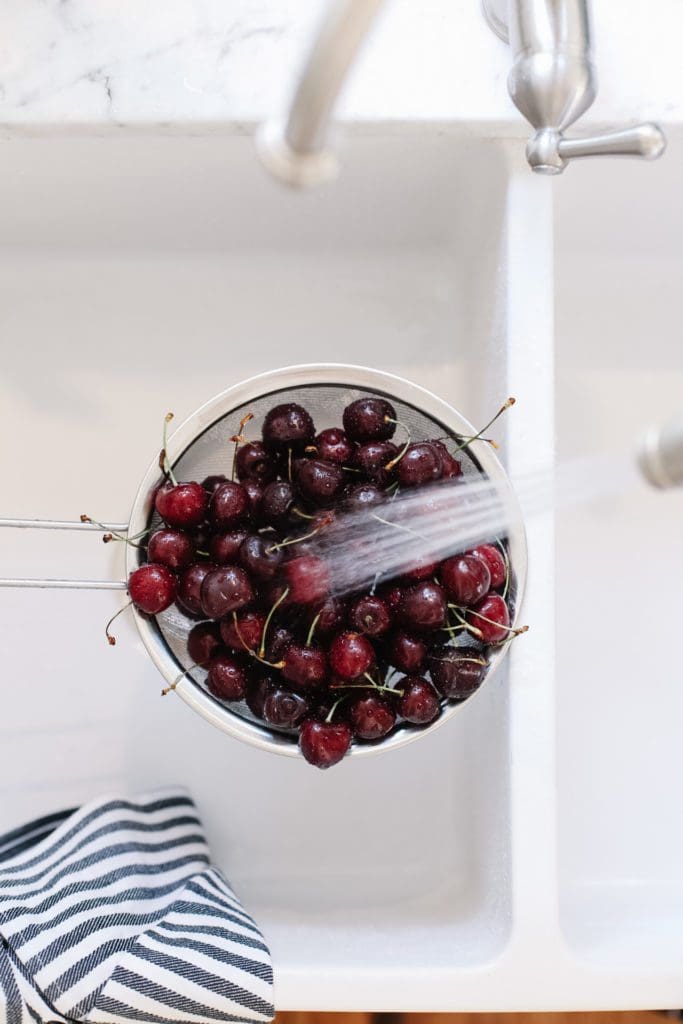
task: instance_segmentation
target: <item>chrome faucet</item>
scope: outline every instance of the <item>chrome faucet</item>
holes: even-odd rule
[[[661,156],[667,142],[660,127],[651,123],[583,138],[566,138],[563,132],[591,106],[596,94],[596,76],[592,60],[588,0],[482,0],[484,15],[495,32],[511,46],[514,62],[507,82],[512,101],[536,130],[527,146],[527,160],[536,173],[555,174],[562,172],[569,159],[592,155],[636,155],[651,159]],[[257,145],[263,163],[276,177],[293,186],[310,186],[334,177],[338,169],[337,157],[328,140],[329,123],[342,86],[383,0],[333,0],[298,84],[287,118],[283,121],[267,124],[258,135]]]

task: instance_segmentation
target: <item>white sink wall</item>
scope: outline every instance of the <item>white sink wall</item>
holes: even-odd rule
[[[15,138],[2,146],[0,304],[4,350],[0,405],[4,514],[75,518],[81,513],[124,521],[142,472],[158,448],[163,415],[171,407],[180,419],[215,392],[253,373],[289,363],[336,360],[376,365],[432,388],[480,424],[513,392],[520,403],[498,435],[514,469],[552,447],[548,186],[521,170],[518,147],[419,132],[402,137],[356,138],[348,149],[344,176],[334,188],[304,196],[280,191],[260,175],[248,137]],[[160,681],[124,616],[115,650],[105,644],[102,626],[122,597],[110,593],[0,592],[8,691],[0,731],[0,827],[113,790],[184,781],[200,804],[215,856],[262,925],[275,953],[278,1007],[438,1008],[479,1003],[482,984],[506,950],[513,953],[507,979],[486,999],[510,1001],[518,984],[514,960],[547,899],[535,891],[540,877],[554,905],[552,859],[534,865],[528,855],[552,829],[551,785],[538,767],[552,761],[550,694],[541,692],[552,663],[552,570],[549,525],[533,526],[528,616],[540,630],[521,641],[510,665],[442,732],[391,755],[351,762],[325,776],[298,762],[259,753],[214,731],[178,701],[159,698]],[[94,536],[1,533],[3,574],[121,576],[122,556]]]

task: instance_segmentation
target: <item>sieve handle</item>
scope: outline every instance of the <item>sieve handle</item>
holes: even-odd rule
[[[104,590],[127,590],[127,583],[120,581],[94,580],[42,579],[0,578],[0,588],[73,589]],[[41,529],[86,531],[124,533],[128,531],[128,524],[112,524],[77,521],[65,521],[38,519],[0,518],[0,527],[23,529]]]

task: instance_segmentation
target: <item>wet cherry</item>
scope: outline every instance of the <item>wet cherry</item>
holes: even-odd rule
[[[403,719],[414,724],[423,725],[432,721],[440,714],[440,704],[438,696],[433,686],[424,678],[414,675],[405,677],[397,683],[396,688],[402,690],[403,694],[399,702],[399,713]]]
[[[128,582],[128,593],[133,603],[137,609],[148,614],[157,614],[170,606],[175,601],[177,590],[177,579],[166,566],[153,563],[148,563],[131,572]]]
[[[329,650],[329,663],[332,673],[343,680],[350,681],[362,677],[374,663],[375,655],[373,646],[367,637],[352,631],[345,631],[334,637]]]
[[[149,538],[147,554],[149,561],[161,564],[174,571],[187,567],[193,560],[195,553],[195,544],[188,534],[176,529],[168,528],[163,528],[155,531]]]
[[[201,586],[200,594],[202,610],[209,618],[218,619],[249,604],[254,598],[254,593],[248,576],[241,568],[233,566],[224,566],[215,569],[207,574]]]
[[[313,439],[315,432],[313,421],[307,410],[295,403],[286,403],[274,407],[267,413],[264,421],[262,433],[264,443],[268,449],[300,448]]]
[[[344,723],[330,723],[308,718],[302,723],[299,738],[299,745],[302,753],[307,762],[321,769],[326,769],[341,761],[351,745],[352,737],[351,729]]]
[[[355,700],[350,707],[349,716],[354,735],[361,740],[371,741],[380,739],[389,733],[396,723],[396,714],[388,702],[377,696],[369,695]]]
[[[491,583],[491,577],[487,562],[484,558],[466,554],[449,558],[442,562],[439,571],[440,580],[448,595],[455,603],[466,606],[474,604],[488,593]]]
[[[394,408],[387,400],[377,397],[363,397],[349,404],[345,409],[343,415],[343,425],[347,435],[351,440],[360,442],[387,440],[392,437],[396,429],[396,413]]]
[[[433,683],[443,696],[453,699],[461,700],[471,695],[479,686],[483,680],[487,670],[487,661],[482,653],[473,648],[442,645],[431,650],[428,656],[427,663]]]
[[[246,491],[240,484],[231,481],[227,481],[218,486],[211,496],[209,507],[209,516],[214,526],[223,529],[229,529],[241,523],[249,517],[249,501]]]
[[[192,615],[203,615],[201,600],[201,587],[205,577],[217,567],[214,563],[203,562],[205,563],[194,563],[181,572],[178,583],[177,600],[181,607]]]
[[[208,499],[207,492],[201,484],[196,482],[186,482],[175,484],[167,480],[157,491],[155,497],[155,509],[168,525],[177,528],[191,529],[200,525],[204,520],[206,515]]]
[[[242,700],[245,695],[248,677],[244,665],[231,654],[219,652],[213,656],[209,665],[207,680],[208,689],[217,698],[227,701],[235,701]]]
[[[222,645],[217,624],[210,622],[201,622],[194,626],[188,636],[187,646],[190,657],[195,664],[202,666],[207,665],[213,655],[219,651]]]
[[[371,595],[365,595],[356,599],[349,608],[348,619],[349,624],[353,630],[371,637],[378,637],[387,632],[391,625],[391,615],[388,605],[379,596]]]

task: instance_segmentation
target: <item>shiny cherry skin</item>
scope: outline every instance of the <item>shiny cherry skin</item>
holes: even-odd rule
[[[234,528],[245,521],[249,515],[249,501],[247,494],[242,485],[231,481],[226,481],[217,488],[212,494],[209,505],[209,517],[214,527],[226,530]]]
[[[266,618],[265,613],[251,609],[245,609],[241,611],[232,613],[220,621],[220,634],[223,641],[230,648],[241,653],[248,651],[256,651],[260,645]]]
[[[441,457],[442,463],[442,470],[441,479],[453,479],[462,476],[462,468],[460,463],[448,450],[445,444],[439,440],[434,440],[430,443],[437,451]]]
[[[343,411],[343,426],[348,437],[353,441],[361,442],[372,441],[385,441],[391,438],[396,430],[396,413],[394,407],[387,400],[377,397],[364,397],[356,400],[348,405]]]
[[[396,475],[396,467],[386,468],[398,455],[399,449],[392,441],[371,441],[361,445],[353,452],[352,466],[359,469],[373,482],[383,487]]]
[[[193,627],[188,636],[187,645],[189,656],[195,664],[201,666],[207,666],[214,654],[221,649],[222,645],[217,624],[212,622],[200,622]]]
[[[228,477],[222,474],[213,474],[206,477],[202,482],[202,487],[208,492],[209,496],[223,483],[228,481]]]
[[[192,563],[195,555],[195,544],[188,534],[180,530],[169,528],[161,528],[152,533],[148,542],[147,554],[149,561],[164,565],[173,571],[177,571],[186,567]]]
[[[237,449],[236,462],[236,469],[239,480],[253,479],[261,483],[268,483],[275,478],[277,468],[272,456],[263,443],[258,441],[241,444]]]
[[[270,675],[252,674],[247,682],[245,694],[245,699],[250,711],[258,718],[263,720],[264,716],[264,707],[265,701],[270,693],[274,692],[278,687],[274,677]]]
[[[245,697],[248,676],[243,664],[231,654],[219,652],[213,656],[209,665],[207,680],[208,690],[216,697],[225,701],[239,701]]]
[[[381,636],[388,631],[392,623],[392,618],[388,605],[379,596],[367,594],[360,597],[353,601],[348,611],[348,621],[351,628],[357,632],[373,638]]]
[[[369,695],[356,699],[351,705],[349,712],[349,717],[355,738],[367,741],[376,741],[387,735],[395,725],[396,719],[396,714],[388,702],[377,696]]]
[[[491,588],[495,589],[502,586],[505,582],[507,573],[506,562],[501,550],[496,546],[489,544],[483,544],[473,549],[469,554],[483,560],[488,567],[491,579]]]
[[[155,509],[169,526],[182,529],[192,529],[200,525],[206,517],[208,498],[207,492],[201,484],[196,482],[185,482],[174,485],[169,479],[157,491],[155,497]]]
[[[324,651],[314,646],[308,646],[297,642],[293,642],[285,648],[282,658],[284,664],[281,670],[283,678],[295,686],[306,690],[319,688],[324,682],[327,676],[327,659]]]
[[[193,615],[203,615],[201,600],[201,585],[208,574],[218,567],[212,563],[205,562],[203,563],[194,563],[181,572],[178,582],[177,600],[182,609]]]
[[[272,690],[265,698],[263,708],[263,717],[267,723],[277,728],[294,728],[299,725],[311,710],[310,702],[307,697],[281,687]]]
[[[254,479],[246,479],[241,483],[247,495],[249,506],[249,514],[253,522],[257,522],[261,519],[264,485]]]
[[[427,655],[427,646],[423,639],[412,635],[402,630],[397,630],[391,634],[387,647],[387,658],[390,664],[399,670],[408,674],[419,673],[423,666]]]
[[[379,506],[385,503],[386,499],[385,492],[375,483],[368,482],[352,485],[345,494],[344,502],[346,509],[350,512],[359,512]]]
[[[342,630],[346,620],[346,604],[341,600],[331,596],[326,598],[322,604],[311,609],[308,619],[309,628],[316,619],[315,630],[315,636],[326,636],[334,632]]]
[[[432,630],[443,627],[446,621],[447,603],[443,588],[431,581],[422,581],[404,589],[399,607],[398,615],[400,620],[407,630],[420,632]]]
[[[345,485],[344,471],[339,465],[319,459],[299,459],[295,465],[295,481],[301,495],[308,501],[319,506],[325,506],[333,502]]]
[[[320,432],[317,436],[314,443],[318,458],[339,465],[348,464],[353,454],[353,446],[343,430],[336,428],[330,428]]]
[[[345,631],[335,636],[331,644],[328,656],[330,669],[334,675],[345,681],[352,681],[363,676],[373,664],[375,659],[375,653],[373,645],[365,636],[353,631]]]
[[[287,517],[294,502],[295,498],[294,490],[291,484],[285,480],[279,480],[270,483],[264,487],[261,502],[261,517],[266,524],[277,526]]]
[[[325,599],[329,591],[330,584],[329,573],[327,566],[323,559],[313,555],[302,555],[293,559],[284,565],[283,572],[284,581],[289,590],[287,601],[291,604],[309,604],[319,602]]]
[[[306,409],[295,403],[285,403],[274,407],[267,413],[263,425],[262,433],[264,445],[270,450],[285,449],[289,446],[293,449],[301,448],[313,440],[315,433],[313,421]]]
[[[449,699],[462,700],[468,697],[481,685],[487,670],[487,661],[482,653],[473,648],[442,645],[432,649],[428,654],[427,664],[433,683],[440,693]]]
[[[475,637],[485,644],[494,644],[499,643],[511,635],[509,628],[510,622],[509,610],[503,598],[495,593],[490,593],[470,609],[466,614],[466,619],[473,628]]]
[[[404,720],[417,725],[424,725],[434,721],[440,714],[440,704],[437,692],[429,682],[422,677],[412,675],[402,678],[396,685],[396,689],[403,691],[403,695],[399,701],[399,714]]]
[[[249,575],[260,581],[268,581],[274,578],[281,566],[284,558],[284,549],[275,547],[276,542],[270,534],[262,535],[254,534],[246,536],[240,548],[238,558],[240,566],[246,570]]]
[[[138,610],[150,614],[157,614],[170,606],[174,602],[177,592],[177,580],[173,573],[164,565],[148,563],[131,572],[128,582],[128,593],[133,603]]]
[[[299,736],[299,746],[302,753],[307,762],[321,769],[327,769],[341,761],[351,745],[352,735],[350,727],[344,723],[329,723],[310,718],[302,723]]]
[[[213,562],[219,565],[233,564],[237,562],[241,546],[248,535],[247,530],[243,528],[236,528],[231,530],[224,530],[212,534],[209,540],[208,550]]]
[[[416,442],[409,446],[397,465],[398,477],[401,486],[410,487],[421,486],[440,479],[443,471],[443,465],[440,453],[430,442]]]
[[[241,568],[234,566],[224,566],[215,569],[207,575],[202,583],[200,593],[202,609],[206,616],[213,619],[220,619],[231,612],[236,611],[250,603],[254,598],[254,592],[248,576]]]
[[[465,606],[474,605],[488,593],[491,583],[491,575],[485,558],[477,557],[472,554],[453,556],[443,561],[439,570],[439,577],[444,588],[449,597],[457,604]]]

